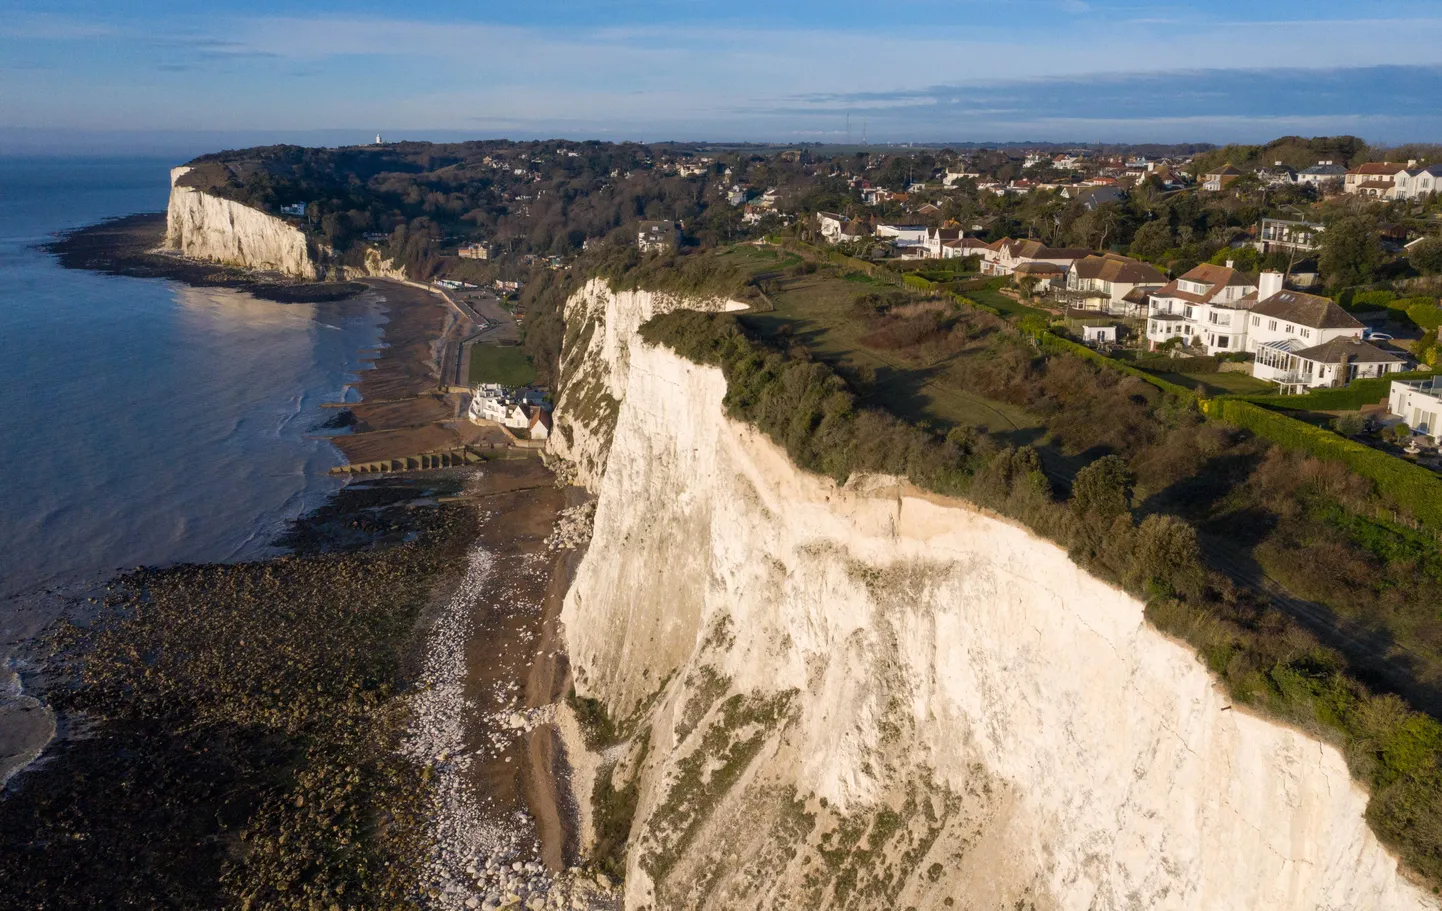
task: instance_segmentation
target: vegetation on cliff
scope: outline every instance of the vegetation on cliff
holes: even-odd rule
[[[1091,572],[1123,585],[1147,602],[1153,624],[1192,643],[1238,701],[1322,734],[1341,745],[1355,774],[1373,791],[1368,818],[1381,838],[1436,884],[1442,881],[1442,726],[1435,720],[1437,681],[1442,678],[1442,561],[1433,538],[1398,521],[1407,511],[1343,466],[1273,446],[1225,424],[1204,420],[1192,401],[1164,394],[1150,384],[1066,353],[1042,352],[1027,336],[992,315],[870,291],[855,292],[854,348],[827,348],[826,334],[782,331],[785,291],[778,292],[777,314],[733,315],[678,311],[644,325],[642,337],[726,374],[728,413],[763,430],[801,467],[843,481],[858,471],[902,475],[929,491],[960,496],[1019,520],[1065,547]],[[894,375],[918,370],[934,378],[938,362],[974,397],[1018,409],[1036,420],[1023,434],[973,426],[922,407],[919,423],[888,412],[883,380],[862,370],[867,346],[891,359]],[[1320,616],[1286,612],[1262,589],[1268,572],[1282,575],[1335,610],[1310,605]]]

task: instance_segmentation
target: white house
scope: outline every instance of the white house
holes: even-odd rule
[[[533,439],[544,439],[548,436],[551,425],[549,414],[550,406],[545,402],[543,394],[533,387],[517,388],[504,387],[498,384],[481,384],[474,388],[467,417],[474,423],[483,424],[489,423],[501,425],[513,431],[523,432]]]
[[[889,239],[898,247],[926,247],[928,227],[921,225],[905,225],[877,224],[876,229],[876,236],[881,239]]]
[[[1425,197],[1433,193],[1442,192],[1442,165],[1433,165],[1425,167],[1411,167],[1396,174],[1391,198],[1401,200],[1411,200]]]
[[[1405,359],[1355,337],[1334,337],[1321,345],[1303,348],[1297,340],[1272,341],[1259,345],[1252,373],[1258,378],[1279,383],[1282,393],[1300,393],[1311,388],[1345,386],[1353,379],[1378,377],[1404,370]]]
[[[979,180],[984,176],[979,172],[966,170],[956,171],[947,170],[943,178],[943,185],[948,188],[952,187],[960,181],[969,179],[972,180]]]
[[[1280,289],[1280,273],[1263,273],[1260,300],[1251,309],[1246,328],[1246,350],[1255,352],[1270,342],[1298,341],[1303,348],[1317,346],[1337,338],[1361,338],[1365,326],[1328,298],[1302,292]]]
[[[1087,344],[1115,343],[1117,339],[1117,328],[1114,324],[1106,326],[1082,326],[1083,339]]]
[[[1046,263],[1058,267],[1064,275],[1076,261],[1091,255],[1091,250],[1076,248],[1051,248],[1037,240],[1016,240],[1005,238],[988,246],[982,255],[981,272],[990,275],[1012,275],[1022,263]]]
[[[1253,244],[1259,252],[1266,254],[1279,251],[1290,252],[1312,252],[1318,249],[1318,237],[1326,229],[1322,223],[1263,218],[1260,223],[1257,241]]]
[[[637,244],[639,251],[644,254],[675,251],[680,242],[680,228],[672,221],[648,221],[641,223],[638,229]]]
[[[982,256],[990,249],[989,245],[975,238],[969,237],[961,237],[955,240],[943,242],[941,258],[945,259],[962,258],[970,256]]]
[[[828,243],[836,244],[841,242],[842,230],[846,222],[845,217],[836,213],[818,212],[816,216],[819,230],[822,236]]]
[[[924,243],[928,258],[934,258],[939,259],[946,258],[945,249],[945,243],[962,240],[962,230],[958,228],[927,228]]]
[[[1416,381],[1394,381],[1390,384],[1389,401],[1389,413],[1400,417],[1414,430],[1435,437],[1442,437],[1442,430],[1438,427],[1442,419],[1442,377],[1432,377]]]
[[[1066,286],[1068,304],[1079,309],[1103,311],[1127,315],[1146,310],[1145,294],[1167,285],[1166,275],[1150,264],[1134,259],[1110,253],[1088,256],[1075,262],[1067,273]]]
[[[1405,173],[1409,167],[1416,167],[1417,163],[1414,159],[1406,164],[1369,162],[1347,171],[1344,180],[1344,192],[1348,194],[1368,196],[1376,198],[1391,199],[1398,173]]]
[[[1347,173],[1347,169],[1331,160],[1325,160],[1305,169],[1297,174],[1296,179],[1297,184],[1306,184],[1317,186],[1344,179]]]
[[[1173,338],[1181,338],[1185,343],[1203,345],[1207,354],[1230,353],[1245,350],[1247,312],[1257,303],[1258,285],[1251,278],[1228,265],[1201,264],[1174,281],[1149,294],[1146,338],[1153,349]],[[1281,287],[1281,274],[1266,273],[1275,277],[1276,289]]]

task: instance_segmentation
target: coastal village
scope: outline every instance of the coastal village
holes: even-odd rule
[[[801,805],[752,788],[767,775],[801,794],[790,739],[811,736],[787,719],[849,712],[882,663],[916,691],[973,668],[956,654],[1007,654],[979,672],[989,698],[976,717],[1030,758],[998,776],[1053,808],[1075,805],[1075,782],[1108,768],[1070,829],[1087,841],[1115,829],[1118,806],[1165,818],[1179,793],[1206,793],[1217,768],[1258,780],[1302,772],[1332,801],[1307,817],[1307,843],[1341,831],[1381,861],[1362,889],[1407,890],[1393,853],[1430,874],[1431,843],[1397,811],[1373,821],[1356,780],[1378,794],[1430,801],[1434,781],[1411,768],[1332,761],[1311,727],[1355,750],[1415,756],[1413,733],[1439,710],[1419,668],[1436,659],[1431,536],[1442,524],[1442,383],[1435,374],[1442,317],[1442,196],[1424,150],[1370,150],[1349,137],[1234,148],[679,147],[574,143],[382,144],[365,194],[324,150],[225,153],[187,165],[172,192],[202,246],[218,236],[199,222],[256,219],[295,263],[264,287],[362,296],[385,309],[384,337],[327,425],[358,506],[335,523],[362,560],[411,559],[379,586],[364,568],[350,575],[383,604],[404,587],[409,600],[387,628],[421,630],[402,686],[384,689],[409,720],[375,737],[425,775],[401,853],[420,867],[396,874],[440,909],[615,911],[643,884],[667,908],[731,861],[733,827],[764,818],[788,896],[905,882],[931,908],[978,876],[963,864],[878,860],[880,844],[903,858],[913,836],[893,820],[938,770],[911,762],[905,709],[882,708],[886,728],[850,761],[884,798],[882,815],[856,823],[812,792]],[[941,554],[935,591],[897,593],[887,561],[912,559],[910,537],[857,524],[874,507],[892,516],[898,495],[987,561],[1044,568],[1008,583],[1009,599],[970,596],[975,563]],[[1175,701],[1175,709],[1108,698],[1033,698],[1095,673],[1103,646],[1136,649],[1148,676],[1095,684]],[[901,813],[950,853],[997,812],[990,784],[940,814]],[[325,783],[317,775],[260,844],[282,844],[297,830],[329,849],[330,829],[306,824]],[[1291,793],[1272,787],[1260,801],[1228,806],[1248,832],[1298,815]],[[1123,727],[1149,745],[1183,738],[1188,758],[1166,771],[1116,745]],[[726,603],[757,611],[747,623],[684,613],[693,575],[710,586],[697,611]],[[559,368],[563,344],[607,414],[578,407]],[[1257,771],[1229,761],[1238,718],[1256,726]],[[774,546],[820,529],[789,524],[802,512],[846,552]],[[914,654],[893,650],[893,621],[941,633]],[[226,250],[176,246],[152,259],[229,265]],[[254,862],[272,896],[291,887],[271,848]],[[614,418],[625,407],[667,416],[624,439]],[[465,527],[434,557],[433,513]],[[823,733],[870,738],[875,719],[847,719]],[[798,587],[776,596],[749,574],[758,566]],[[833,660],[822,687],[785,675]],[[1097,610],[1129,640],[1105,639],[1090,622]],[[1041,638],[1012,653],[1018,616]],[[695,459],[694,432],[726,441]],[[889,555],[873,564],[852,555],[853,541]],[[814,884],[835,855],[853,866]],[[241,585],[234,616],[257,615]],[[225,679],[243,693],[250,678],[239,665]],[[652,382],[626,384],[640,357]],[[1207,851],[1251,853],[1226,837]],[[602,324],[634,346],[618,355]],[[853,824],[850,847],[828,843]],[[236,649],[257,637],[238,624]],[[947,743],[969,729],[938,727]]]
[[[644,152],[629,170],[613,169],[601,179],[599,190],[655,179],[700,182],[717,197],[707,217],[729,219],[733,239],[809,243],[823,253],[887,271],[913,289],[1005,297],[1044,316],[1056,330],[1109,356],[1181,376],[1200,370],[1237,393],[1295,395],[1398,374],[1407,395],[1381,393],[1360,412],[1376,443],[1399,441],[1408,456],[1436,448],[1442,408],[1416,377],[1437,364],[1437,287],[1415,294],[1374,284],[1338,288],[1330,261],[1360,258],[1380,274],[1420,264],[1419,290],[1442,268],[1442,165],[1417,159],[1344,163],[1335,152],[1311,152],[1279,140],[1282,159],[1249,148],[1235,165],[1212,150],[1190,155],[1012,148],[961,153],[887,148],[827,156],[805,147],[758,154]],[[628,246],[644,257],[672,257],[708,240],[713,227],[683,220],[646,219],[629,229],[586,238],[570,253],[517,252],[503,237],[459,241],[450,260],[442,249],[436,287],[457,292],[485,286],[524,322],[527,284],[538,270],[569,271],[578,257]],[[544,391],[478,382],[467,412],[473,423],[503,428],[518,441],[542,441],[549,430]],[[545,194],[547,153],[518,158],[495,153],[480,162],[535,190],[507,189],[502,200],[524,218]],[[1130,228],[1131,242],[1116,243],[1139,204],[1224,213],[1232,226],[1212,228],[1205,241],[1191,228],[1148,221]],[[1329,252],[1329,224],[1341,223],[1351,248]],[[821,190],[845,206],[814,207]],[[549,154],[571,162],[582,152],[562,147]],[[367,234],[384,250],[387,234]]]

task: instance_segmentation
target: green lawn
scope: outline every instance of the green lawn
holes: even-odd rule
[[[1203,386],[1207,395],[1212,397],[1220,395],[1251,395],[1274,392],[1277,388],[1275,384],[1254,377],[1249,374],[1235,373],[1187,373],[1147,371],[1160,378],[1177,384],[1189,389],[1194,389],[1199,385]]]
[[[965,297],[978,303],[995,309],[1005,316],[1011,318],[1017,318],[1027,315],[1036,315],[1048,320],[1054,316],[1047,311],[1022,304],[996,291],[985,289],[957,292]]]
[[[536,375],[530,360],[520,347],[482,344],[476,344],[471,347],[470,373],[469,377],[471,384],[498,383],[505,386],[524,386],[534,382]]]

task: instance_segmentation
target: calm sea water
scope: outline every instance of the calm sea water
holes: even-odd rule
[[[109,576],[118,568],[188,561],[223,561],[261,557],[287,520],[312,509],[340,484],[326,472],[342,460],[331,445],[313,435],[330,414],[320,404],[345,398],[363,348],[379,345],[382,315],[377,304],[363,299],[328,305],[279,305],[229,291],[192,289],[167,281],[124,278],[62,270],[53,257],[35,249],[55,232],[116,216],[165,208],[170,160],[0,160],[0,598]]]

